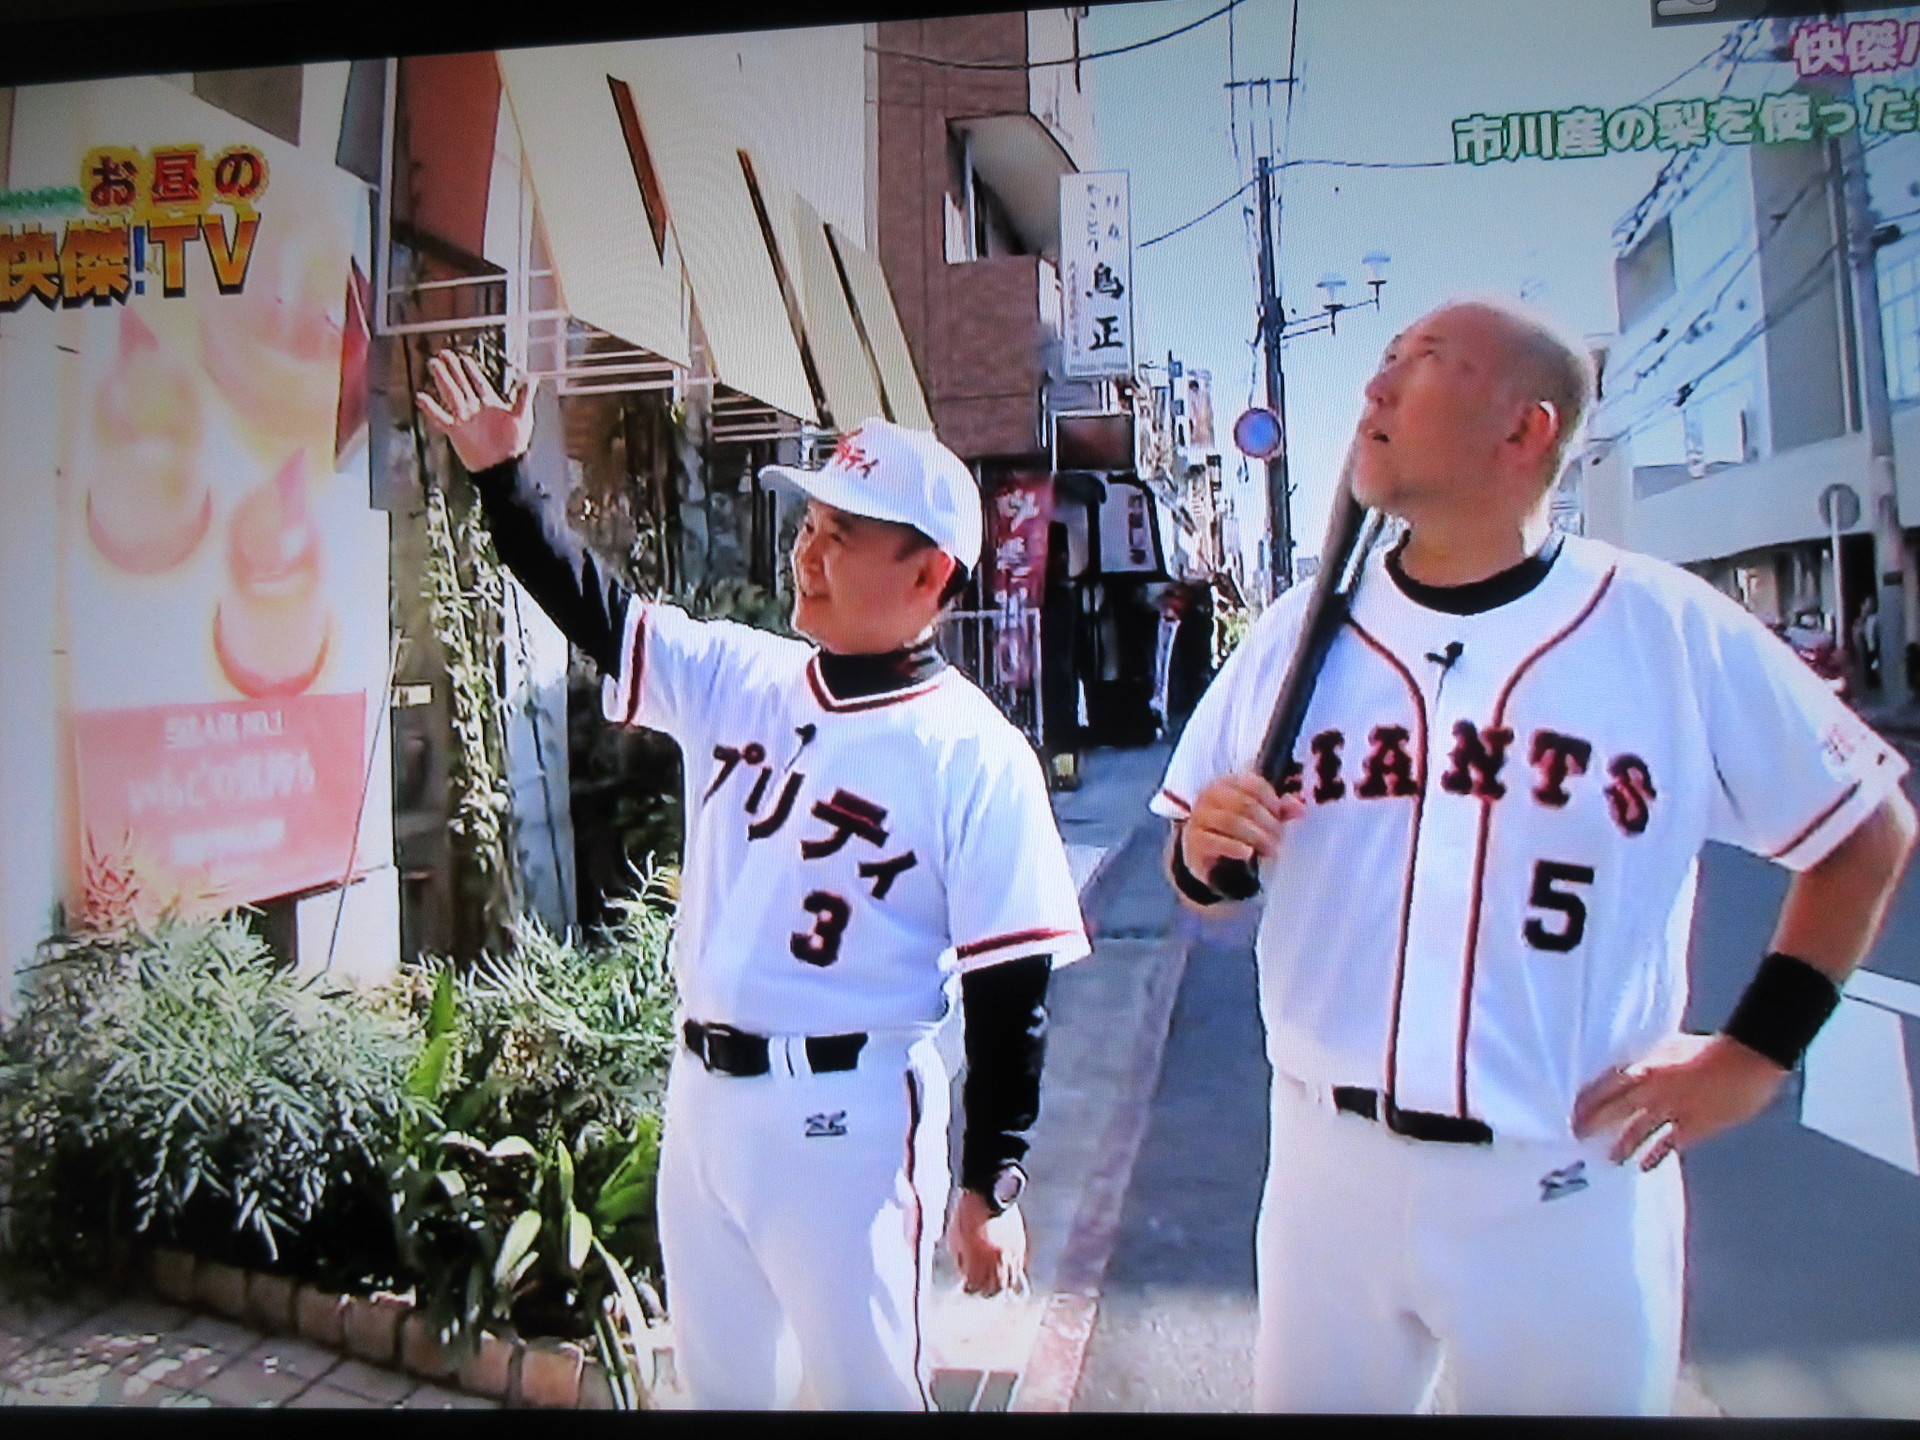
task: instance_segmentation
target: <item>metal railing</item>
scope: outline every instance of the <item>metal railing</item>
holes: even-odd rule
[[[1041,696],[1041,639],[1040,612],[1020,606],[1003,610],[949,611],[937,632],[937,643],[948,661],[963,671],[1036,746],[1042,742],[1044,720]]]

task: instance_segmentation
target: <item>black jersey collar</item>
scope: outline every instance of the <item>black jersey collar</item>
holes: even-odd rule
[[[1483,579],[1462,585],[1438,586],[1417,581],[1404,572],[1400,558],[1406,539],[1397,544],[1386,557],[1385,565],[1397,588],[1408,598],[1425,608],[1453,615],[1475,615],[1509,603],[1531,592],[1546,578],[1560,552],[1563,537],[1560,531],[1553,531],[1541,548],[1515,565]]]
[[[947,668],[947,662],[932,639],[883,654],[838,654],[820,649],[815,657],[819,678],[832,700],[844,702],[871,697],[920,686]]]

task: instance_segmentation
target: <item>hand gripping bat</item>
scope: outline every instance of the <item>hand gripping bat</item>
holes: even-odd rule
[[[1279,793],[1312,695],[1332,643],[1345,622],[1369,552],[1385,521],[1379,511],[1362,507],[1352,493],[1350,458],[1334,494],[1320,565],[1307,605],[1295,651],[1280,686],[1258,759],[1258,773]],[[1217,892],[1235,900],[1249,898],[1261,888],[1256,868],[1248,860],[1223,859],[1215,863],[1206,882]]]

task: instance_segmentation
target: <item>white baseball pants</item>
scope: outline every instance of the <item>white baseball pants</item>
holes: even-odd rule
[[[852,1071],[811,1074],[800,1037],[775,1037],[770,1043],[771,1074],[748,1077],[712,1073],[682,1048],[670,1075],[658,1192],[659,1228],[679,1372],[696,1407],[747,1410],[791,1407],[804,1380],[814,1399],[829,1410],[928,1409],[921,1314],[948,1199],[948,1080],[932,1040],[873,1035]]]
[[[1608,1161],[1606,1143],[1460,1145],[1406,1139],[1361,1116],[1345,1113],[1297,1081],[1275,1074],[1269,1168],[1257,1238],[1261,1325],[1256,1358],[1256,1404],[1265,1411],[1411,1413],[1430,1407],[1443,1370],[1452,1410],[1485,1414],[1666,1414],[1671,1412],[1679,1362],[1684,1260],[1684,1192],[1677,1162],[1670,1159],[1650,1174]]]

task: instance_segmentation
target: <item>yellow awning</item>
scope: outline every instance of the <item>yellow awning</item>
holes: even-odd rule
[[[598,46],[501,51],[500,67],[566,309],[588,324],[684,367],[692,362],[681,294],[680,263],[670,244],[664,258],[656,248]]]
[[[894,421],[910,428],[932,431],[934,425],[880,264],[836,226],[827,225],[827,231],[850,290],[856,319],[863,329]]]
[[[818,423],[812,392],[741,160],[741,147],[702,107],[664,55],[641,45],[609,47],[614,75],[628,81],[716,371],[721,383],[805,422]]]

